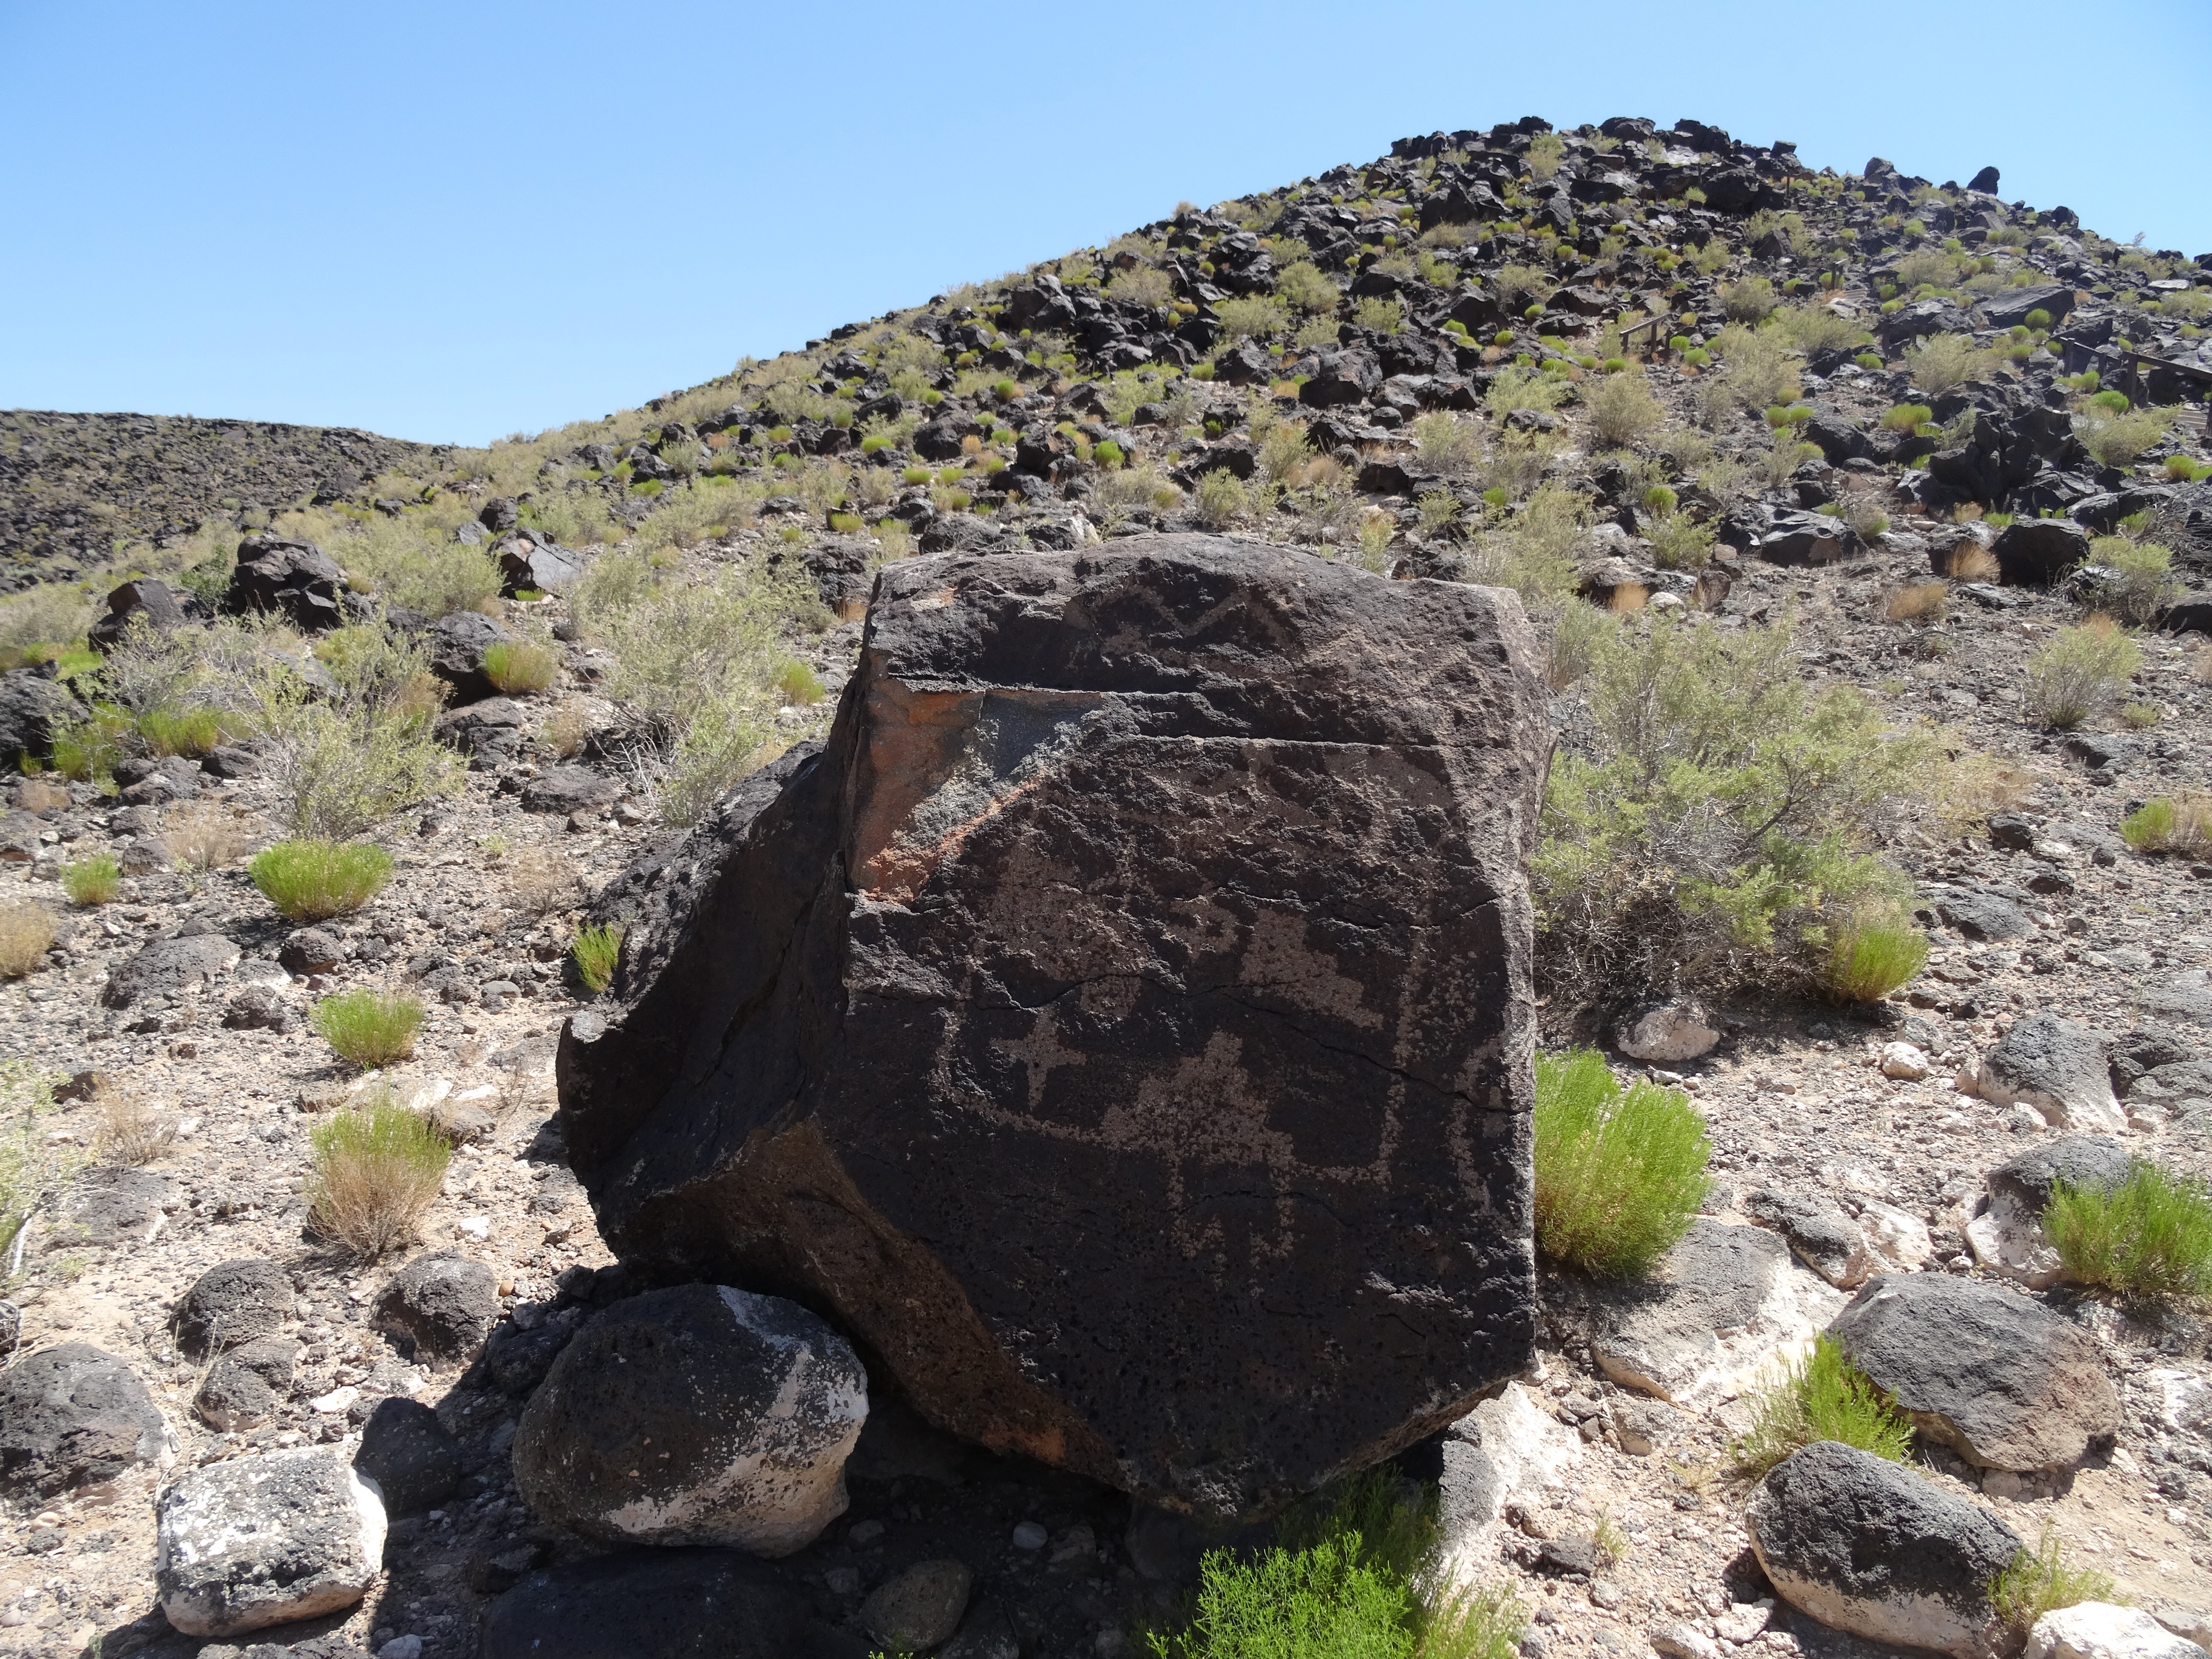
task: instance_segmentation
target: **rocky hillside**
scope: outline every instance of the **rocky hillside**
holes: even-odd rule
[[[350,496],[387,469],[435,466],[440,449],[357,431],[234,420],[17,410],[0,412],[0,590],[13,591],[42,581],[65,581],[106,570],[141,548],[137,559],[216,520],[235,527],[313,500]]]
[[[1443,1564],[1504,1608],[1488,1659],[2004,1651],[2028,1635],[1990,1583],[2046,1541],[2081,1578],[2039,1649],[2195,1658],[2212,1634],[2212,1367],[2200,1284],[2156,1296],[2075,1271],[2043,1226],[2054,1191],[2212,1175],[2212,459],[2203,426],[2212,261],[2106,241],[2070,214],[1871,163],[1838,175],[1705,125],[1445,133],[883,317],[645,409],[480,451],[402,453],[251,493],[166,556],[191,583],[46,584],[0,605],[0,748],[30,763],[0,818],[8,1308],[0,1310],[0,1653],[499,1659],[635,1651],[1127,1655],[1179,1620],[1206,1547],[1261,1546],[1285,1488],[1377,1457],[1433,1510]],[[1694,1217],[1626,1281],[1533,1249],[1523,1073],[1495,1063],[1522,1029],[1693,1105],[1711,1143]],[[433,1178],[389,1249],[347,1243],[313,1185],[341,1127],[382,1097],[434,1131]],[[1779,1368],[1821,1338],[1903,1415],[1893,1462],[1823,1443],[1753,1465]],[[303,836],[373,843],[390,868],[325,915],[284,915],[246,860]],[[351,992],[421,1017],[373,1073],[330,1011]]]

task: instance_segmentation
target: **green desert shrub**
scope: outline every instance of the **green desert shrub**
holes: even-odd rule
[[[411,1054],[425,1011],[421,1002],[409,995],[363,988],[340,993],[320,1000],[311,1012],[313,1026],[343,1059],[366,1070],[377,1069]]]
[[[1785,336],[1779,330],[1755,330],[1734,323],[1725,325],[1713,342],[1725,366],[1711,394],[1719,405],[1754,411],[1793,403],[1802,391],[1802,383]]]
[[[2212,796],[2185,792],[2179,795],[2154,797],[2122,821],[2121,836],[2131,848],[2144,854],[2172,853],[2193,858],[2212,857]]]
[[[1612,449],[1630,447],[1665,423],[1666,413],[1641,372],[1626,372],[1603,377],[1586,392],[1583,401],[1589,411],[1594,441]]]
[[[1367,296],[1358,300],[1354,308],[1354,321],[1363,329],[1386,334],[1395,334],[1402,326],[1406,317],[1402,302],[1392,297]]]
[[[1281,268],[1273,293],[1277,300],[1293,312],[1309,313],[1334,310],[1342,296],[1337,284],[1309,259],[1296,259]]]
[[[100,854],[70,862],[64,868],[62,878],[64,889],[72,903],[87,907],[105,905],[113,901],[120,890],[121,867],[112,855]]]
[[[1911,981],[1924,966],[1929,948],[1924,934],[1914,927],[1905,906],[1887,895],[1875,895],[1862,899],[1827,925],[1828,949],[1820,975],[1821,989],[1843,1003],[1878,1001]]]
[[[1576,556],[1582,547],[1589,522],[1589,507],[1582,496],[1562,486],[1546,485],[1537,489],[1518,512],[1499,521],[1477,538],[1466,562],[1467,580],[1484,584],[1512,586],[1529,606],[1557,604],[1574,592]]]
[[[2212,1292],[2212,1201],[2198,1182],[2170,1175],[2149,1160],[2137,1158],[2124,1180],[2109,1187],[2056,1183],[2042,1218],[2045,1231],[2070,1279],[2130,1297],[2201,1298]]]
[[[552,683],[559,661],[552,649],[533,640],[496,642],[484,650],[483,663],[485,677],[504,695],[531,694],[544,690]]]
[[[1711,527],[1699,524],[1677,512],[1661,518],[1651,526],[1649,535],[1655,562],[1662,568],[1703,568],[1711,562],[1717,534]]]
[[[2074,730],[2113,702],[2142,666],[2141,650],[2132,637],[2109,618],[2094,616],[2078,626],[2064,628],[2031,656],[2027,665],[2026,695],[2029,711],[2038,724],[2052,730]]]
[[[2111,574],[2098,596],[2098,605],[2122,622],[2138,626],[2153,621],[2182,589],[2172,571],[2173,555],[2169,548],[2154,542],[2137,542],[2125,536],[2100,537],[2093,541],[2088,562]]]
[[[503,583],[500,566],[487,548],[453,541],[450,521],[410,514],[396,520],[380,518],[335,538],[325,537],[331,556],[346,569],[350,586],[404,610],[435,619],[456,611],[480,608],[497,597]]]
[[[2165,437],[2178,418],[2180,411],[2171,408],[2149,408],[2140,410],[2116,410],[2094,405],[2094,402],[2075,422],[2076,436],[2102,465],[2124,468]]]
[[[2044,1614],[2087,1601],[2112,1602],[2121,1599],[2114,1581],[2099,1571],[2074,1566],[2066,1559],[2056,1531],[2046,1529],[2036,1550],[2023,1547],[1988,1586],[1991,1607],[2016,1641],[2024,1639]]]
[[[352,637],[338,647],[333,635],[318,650],[338,689],[333,695],[317,690],[293,667],[275,659],[258,665],[242,682],[251,702],[248,719],[261,738],[261,768],[278,797],[288,826],[296,837],[337,841],[361,835],[402,811],[459,789],[463,771],[459,757],[433,737],[431,727],[445,693],[419,647],[377,629],[340,630]]]
[[[1525,1611],[1504,1585],[1448,1585],[1439,1566],[1435,1489],[1410,1502],[1400,1480],[1383,1468],[1363,1474],[1283,1517],[1270,1547],[1249,1556],[1224,1549],[1207,1553],[1187,1620],[1177,1631],[1148,1632],[1145,1644],[1152,1659],[1511,1659],[1528,1621]]]
[[[1748,1401],[1752,1425],[1729,1448],[1737,1472],[1744,1479],[1755,1480],[1799,1449],[1820,1441],[1838,1442],[1901,1463],[1910,1448],[1913,1431],[1911,1423],[1882,1390],[1850,1364],[1839,1344],[1825,1334],[1816,1339],[1812,1352],[1786,1367],[1779,1379],[1753,1394]]]
[[[1723,289],[1720,296],[1723,311],[1731,321],[1755,325],[1767,319],[1779,303],[1779,297],[1771,281],[1763,276],[1748,276]]]
[[[1225,468],[1217,468],[1205,474],[1200,480],[1195,499],[1199,519],[1210,528],[1223,528],[1247,514],[1251,507],[1250,493],[1244,483]]]
[[[1918,431],[1921,427],[1933,421],[1933,409],[1928,404],[1903,403],[1893,406],[1882,416],[1881,423],[1887,430],[1910,435]]]
[[[1887,808],[1914,793],[1936,750],[1926,735],[1891,731],[1878,709],[1854,690],[1837,684],[1815,690],[1800,676],[1784,627],[1721,629],[1705,621],[1654,617],[1603,641],[1580,688],[1598,739],[1595,755],[1563,750],[1551,770],[1532,871],[1539,916],[1539,973],[1549,985],[1573,994],[1619,1000],[1651,990],[1719,990],[1753,981],[1816,988],[1829,963],[1830,920],[1875,896],[1909,895],[1909,883],[1862,848]]]
[[[311,1131],[311,1170],[307,1185],[310,1223],[316,1231],[342,1245],[362,1261],[372,1260],[411,1241],[422,1218],[437,1199],[452,1153],[447,1141],[427,1119],[399,1105],[386,1090],[372,1100],[341,1111]]]
[[[1995,356],[1975,346],[1970,337],[1953,334],[1938,334],[1930,336],[1904,354],[1905,366],[1914,385],[1923,391],[1939,395],[1968,381],[1985,377],[1994,364]]]
[[[229,735],[222,714],[216,709],[203,707],[153,708],[138,716],[135,726],[145,753],[154,757],[177,756],[197,759],[206,756]]]
[[[1231,341],[1263,337],[1280,331],[1289,325],[1290,317],[1285,307],[1270,296],[1233,296],[1217,302],[1214,309],[1224,335]]]
[[[1706,1199],[1710,1146],[1704,1121],[1683,1094],[1639,1079],[1624,1092],[1601,1054],[1588,1049],[1535,1058],[1534,1224],[1538,1246],[1555,1261],[1606,1278],[1640,1277],[1681,1238]]]
[[[310,839],[282,842],[258,854],[246,867],[251,880],[283,915],[295,921],[311,922],[358,911],[386,884],[394,865],[390,854],[373,844]]]
[[[571,951],[580,978],[594,994],[604,992],[611,982],[617,963],[623,933],[620,927],[611,924],[595,924],[580,927],[572,943]]]

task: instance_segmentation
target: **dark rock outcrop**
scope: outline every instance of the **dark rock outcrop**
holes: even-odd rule
[[[111,1480],[133,1468],[168,1463],[176,1453],[176,1437],[146,1388],[125,1362],[83,1343],[68,1343],[31,1354],[0,1374],[0,1492],[51,1497],[88,1485]]]
[[[1259,1512],[1443,1427],[1528,1357],[1534,1316],[1528,1167],[1530,909],[1522,868],[1549,747],[1527,622],[1502,590],[1375,579],[1322,557],[1224,538],[1131,538],[1099,551],[927,561],[886,568],[827,750],[799,750],[748,781],[704,826],[611,885],[599,912],[629,928],[608,1003],[569,1022],[559,1054],[562,1129],[611,1244],[648,1279],[715,1279],[789,1297],[830,1316],[944,1429],[1216,1515]]]
[[[301,629],[311,631],[335,627],[344,620],[337,596],[344,578],[343,571],[320,549],[303,540],[265,533],[247,536],[240,544],[226,602],[233,611],[273,611],[283,615]]]

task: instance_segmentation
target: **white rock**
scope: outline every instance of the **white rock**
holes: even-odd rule
[[[1667,1064],[1696,1059],[1709,1052],[1719,1042],[1721,1032],[1711,1024],[1704,1009],[1695,1002],[1683,1001],[1650,1009],[1617,1033],[1617,1044],[1623,1052],[1639,1060]]]
[[[315,1413],[328,1415],[344,1413],[361,1397],[358,1387],[348,1385],[340,1387],[311,1401],[311,1407]]]
[[[2166,1630],[2150,1613],[2136,1608],[2094,1601],[2081,1603],[2048,1613],[2035,1621],[2021,1659],[2206,1659],[2205,1649]]]
[[[1585,1447],[1575,1430],[1558,1420],[1534,1394],[1517,1381],[1451,1425],[1444,1439],[1440,1521],[1445,1581],[1455,1583],[1474,1583],[1495,1569],[1497,1547],[1495,1528],[1510,1500],[1540,1492],[1565,1480],[1565,1472],[1583,1458]]]
[[[1649,1638],[1651,1646],[1660,1653],[1674,1659],[1719,1659],[1720,1651],[1716,1644],[1686,1623],[1678,1622],[1651,1631]]]
[[[1739,1644],[1751,1641],[1765,1631],[1771,1617],[1776,1604],[1771,1597],[1748,1603],[1735,1605],[1715,1620],[1716,1632],[1719,1637]]]
[[[1899,1080],[1919,1080],[1929,1076],[1934,1063],[1928,1055],[1915,1045],[1899,1041],[1886,1044],[1881,1053],[1881,1069],[1885,1076]]]
[[[458,1236],[477,1242],[488,1240],[490,1225],[489,1218],[483,1216],[474,1216],[463,1218],[455,1224],[454,1231]]]
[[[194,1636],[226,1636],[314,1616],[359,1602],[380,1575],[386,1521],[380,1493],[332,1449],[318,1447],[280,1451],[209,1465],[185,1475],[163,1492],[157,1501],[156,1585],[163,1612],[178,1632]]]
[[[1865,1201],[1856,1220],[1874,1255],[1890,1270],[1905,1272],[1918,1271],[1934,1255],[1934,1246],[1926,1225],[1917,1218],[1897,1207],[1873,1200]]]
[[[2179,1370],[2159,1369],[2148,1372],[2148,1379],[2159,1390],[2158,1414],[2160,1422],[2171,1431],[2202,1436],[2212,1431],[2212,1391],[2202,1376]]]
[[[1966,1227],[1966,1238],[1976,1259],[1984,1268],[2035,1290],[2047,1289],[2059,1279],[2063,1266],[2056,1251],[2050,1246],[2039,1222],[1993,1208],[1972,1219]]]

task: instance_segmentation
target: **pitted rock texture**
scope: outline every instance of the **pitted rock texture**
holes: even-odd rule
[[[1530,909],[1523,871],[1550,744],[1528,625],[1504,591],[1374,578],[1322,556],[1229,538],[1188,535],[1127,539],[1093,551],[918,561],[884,572],[828,745],[758,774],[690,838],[639,863],[599,903],[629,928],[609,1004],[569,1022],[559,1054],[562,1127],[610,1243],[647,1277],[727,1279],[830,1310],[941,1428],[1218,1516],[1257,1512],[1437,1431],[1528,1358],[1534,1303],[1529,1204]]]
[[[809,1545],[848,1505],[842,1472],[867,1414],[866,1374],[848,1345],[817,1317],[795,1304],[726,1287],[694,1284],[628,1298],[594,1319],[562,1352],[524,1413],[514,1449],[517,1485],[537,1513],[609,1541],[733,1546],[769,1558],[789,1554]]]
[[[167,1465],[177,1453],[177,1437],[149,1391],[125,1362],[83,1343],[73,1341],[30,1354],[0,1373],[0,1492],[46,1497],[111,1480],[135,1467]]]
[[[155,1577],[162,1610],[174,1628],[188,1635],[220,1637],[314,1616],[359,1601],[381,1571],[386,1516],[379,1494],[335,1450],[318,1447],[278,1451],[216,1463],[185,1474],[162,1492],[157,1503],[158,1540]]]
[[[1849,1358],[1911,1415],[1917,1428],[1980,1468],[2018,1471],[2072,1466],[2081,1459],[2093,1440],[2113,1434],[2121,1425],[2120,1401],[2093,1338],[2036,1300],[1993,1282],[1928,1273],[1883,1275],[1869,1280],[1828,1328]]]
[[[1988,1595],[1990,1581],[2013,1561],[2023,1541],[2002,1521],[1911,1471],[1854,1447],[1825,1440],[1802,1449],[1772,1469],[1752,1492],[1744,1521],[1760,1565],[1783,1597],[1823,1624],[1868,1638],[1974,1659],[1995,1650],[2001,1627]]]

